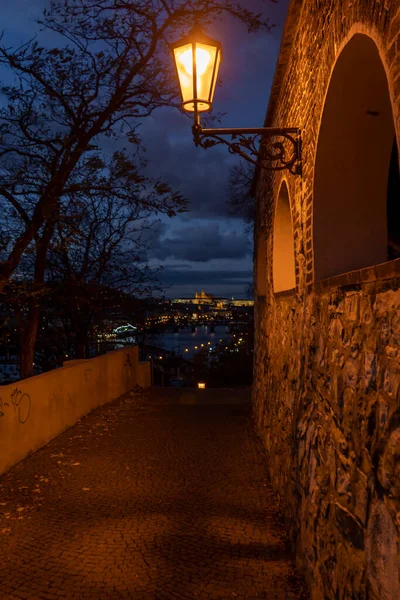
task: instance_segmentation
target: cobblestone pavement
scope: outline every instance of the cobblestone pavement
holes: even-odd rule
[[[76,425],[0,477],[0,599],[61,600],[132,599],[136,600],[199,599],[209,600],[236,599],[303,600],[301,580],[295,570],[292,556],[285,545],[283,531],[266,481],[264,460],[246,415],[246,408],[238,391],[155,389],[147,393],[127,396],[94,411]]]

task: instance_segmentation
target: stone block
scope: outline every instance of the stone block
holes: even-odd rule
[[[356,517],[346,508],[340,504],[335,503],[335,516],[338,529],[346,540],[355,548],[362,550],[364,549],[364,529]]]
[[[364,352],[364,362],[363,385],[363,392],[366,393],[369,388],[375,388],[377,373],[377,362],[376,355],[371,352]]]
[[[369,503],[368,488],[368,479],[366,475],[359,469],[356,470],[357,474],[356,479],[354,487],[355,491],[355,508],[354,512],[355,516],[362,525],[365,526],[367,517]]]
[[[367,527],[365,543],[366,551],[368,583],[376,597],[382,600],[393,600],[400,597],[399,570],[399,560],[397,546],[397,534],[395,525],[387,508],[383,501],[378,501],[373,505]]]

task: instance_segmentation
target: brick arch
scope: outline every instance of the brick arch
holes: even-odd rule
[[[335,63],[331,76],[322,113],[315,159],[313,206],[313,230],[314,276],[315,280],[385,262],[388,258],[387,196],[389,169],[395,136],[395,129],[387,75],[376,42],[366,33],[355,33],[344,46]]]
[[[274,219],[273,242],[273,285],[275,293],[295,288],[295,265],[294,242],[293,227],[288,187],[284,179],[280,186]]]

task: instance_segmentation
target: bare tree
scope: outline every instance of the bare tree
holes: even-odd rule
[[[20,338],[20,373],[22,378],[33,375],[35,341],[39,326],[41,305],[46,304],[48,313],[51,301],[68,316],[75,341],[75,355],[80,358],[86,355],[88,332],[95,314],[118,302],[118,290],[131,293],[149,289],[153,275],[145,263],[145,252],[152,237],[148,235],[157,213],[171,217],[185,209],[185,200],[161,181],[154,181],[141,175],[136,161],[128,157],[125,151],[116,151],[112,156],[101,158],[100,153],[84,162],[76,172],[79,177],[78,181],[74,178],[65,189],[65,194],[58,202],[57,218],[47,221],[36,236],[31,251],[21,264],[18,273],[20,281],[18,285],[8,284],[3,295],[13,308],[19,324]]]
[[[27,286],[26,305],[19,313],[22,345],[21,372],[24,377],[32,373],[34,343],[39,323],[40,301],[45,284],[47,256],[55,234],[60,245],[71,215],[70,210],[73,205],[78,214],[89,198],[101,198],[106,186],[110,215],[123,187],[139,182],[138,168],[134,169],[130,156],[138,158],[141,145],[138,129],[140,123],[156,109],[163,106],[178,106],[168,43],[188,30],[195,20],[207,24],[225,13],[240,19],[251,31],[271,29],[268,20],[229,0],[136,0],[129,2],[118,0],[53,0],[38,24],[56,40],[53,47],[41,46],[35,38],[16,49],[0,46],[0,64],[11,72],[15,84],[1,87],[4,100],[0,113],[0,186],[2,234],[0,238],[0,294],[18,272],[25,257],[33,257],[29,272],[33,284]],[[153,186],[164,206],[149,201],[150,211],[160,210],[171,216],[184,209],[185,201],[161,182],[142,182],[143,187]],[[121,149],[105,158],[105,150],[115,143]],[[142,211],[146,205],[146,193],[143,189],[139,197]],[[69,254],[70,265],[76,270],[79,266]],[[91,233],[90,220],[81,223]],[[121,138],[128,149],[121,148]]]
[[[7,104],[0,110],[0,195],[20,218],[23,225],[15,239],[9,239],[3,251],[4,259],[0,266],[0,292],[16,270],[23,254],[48,221],[56,220],[60,201],[73,177],[77,182],[82,164],[95,156],[105,139],[124,135],[132,144],[139,144],[137,125],[157,108],[163,106],[176,106],[177,95],[167,42],[187,32],[195,20],[206,24],[226,13],[240,19],[250,31],[271,29],[269,22],[239,3],[228,0],[53,0],[39,22],[41,27],[59,40],[59,47],[43,47],[34,39],[16,49],[0,46],[0,64],[9,68],[18,83],[1,88]]]
[[[146,254],[152,239],[152,227],[157,221],[154,216],[161,213],[171,216],[178,205],[182,211],[180,195],[174,195],[168,186],[159,182],[152,183],[138,174],[132,164],[118,152],[106,177],[102,168],[100,179],[84,192],[80,190],[72,195],[70,202],[64,211],[64,219],[58,221],[49,256],[50,282],[58,291],[58,304],[70,322],[75,341],[75,358],[85,358],[88,354],[88,339],[89,329],[96,318],[104,316],[106,310],[117,307],[121,297],[128,295],[137,297],[148,296],[157,282],[156,275],[147,265]]]

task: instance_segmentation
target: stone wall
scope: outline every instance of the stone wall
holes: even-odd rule
[[[137,385],[148,388],[151,384],[150,363],[138,361],[138,347],[130,347],[87,360],[67,361],[63,367],[49,372],[8,385],[0,386],[0,474],[24,458],[27,454],[40,448],[67,428],[72,426],[81,418],[93,409],[130,391]]]
[[[400,76],[400,2],[396,0],[292,0],[290,7],[266,121],[267,126],[303,126],[303,176],[259,171],[257,177],[256,247],[265,254],[256,257],[255,278],[260,294],[257,298],[255,312],[256,323],[253,404],[254,419],[267,453],[271,481],[278,496],[298,550],[299,561],[307,576],[312,600],[399,600],[400,591],[400,259],[318,281],[314,277],[314,239],[313,224],[315,163],[320,123],[330,79],[340,52],[357,32],[369,36],[376,44],[387,76],[395,129],[399,140]],[[293,225],[296,283],[296,289],[274,294],[272,270],[274,213],[283,179],[288,185]],[[264,270],[268,285],[258,279]]]
[[[298,541],[298,549],[313,590],[313,598],[345,599],[362,598],[393,600],[400,598],[398,543],[400,539],[400,414],[399,392],[400,384],[400,278],[385,281],[335,288],[308,295],[304,304],[293,296],[281,297],[269,307],[268,334],[263,356],[259,356],[255,408],[258,429],[266,447],[271,477],[294,536]]]

